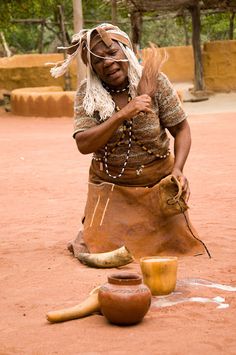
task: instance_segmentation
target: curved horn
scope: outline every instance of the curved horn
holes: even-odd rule
[[[110,268],[122,266],[132,262],[134,259],[132,255],[129,251],[125,246],[122,246],[121,248],[114,250],[110,252],[102,253],[80,253],[76,256],[79,260],[82,263],[88,266],[98,268]]]

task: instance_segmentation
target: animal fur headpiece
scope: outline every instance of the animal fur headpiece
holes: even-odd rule
[[[131,97],[135,97],[138,84],[142,74],[142,67],[139,63],[132,49],[132,45],[128,35],[116,26],[104,23],[91,29],[84,29],[72,36],[72,45],[68,47],[59,47],[59,49],[65,49],[68,54],[67,59],[61,62],[54,63],[54,67],[50,70],[52,76],[56,78],[64,74],[73,60],[79,55],[87,68],[87,79],[86,93],[83,102],[83,106],[87,114],[91,116],[93,115],[94,111],[98,111],[102,120],[106,120],[114,113],[115,105],[110,94],[103,88],[101,81],[93,69],[91,63],[91,54],[96,56],[92,49],[100,42],[104,42],[107,47],[111,46],[112,41],[117,41],[119,44],[125,55],[126,59],[119,59],[115,61],[127,61],[129,65],[128,71],[129,87],[129,92]],[[108,57],[103,57],[101,58],[105,59]]]
[[[83,107],[89,116],[93,116],[94,112],[98,111],[102,121],[108,119],[113,113],[115,108],[115,104],[110,94],[104,88],[100,79],[92,68],[91,61],[91,55],[99,56],[92,51],[99,42],[103,42],[107,47],[111,47],[112,41],[117,41],[125,55],[126,59],[111,59],[118,62],[123,61],[128,62],[129,93],[133,99],[137,95],[146,93],[152,96],[156,89],[156,82],[155,78],[159,72],[160,62],[153,50],[144,68],[140,64],[132,49],[132,45],[128,35],[117,27],[110,24],[105,23],[90,29],[84,29],[72,36],[72,45],[68,47],[58,47],[66,50],[68,54],[67,58],[63,62],[54,63],[54,67],[50,71],[52,76],[56,78],[64,74],[73,60],[79,55],[87,68],[87,83],[85,96],[83,102]],[[108,57],[100,57],[103,59],[108,59]]]

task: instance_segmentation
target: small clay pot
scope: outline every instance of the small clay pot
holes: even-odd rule
[[[142,278],[137,274],[129,273],[122,273],[118,274],[113,274],[108,277],[108,282],[100,287],[98,297],[102,314],[112,323],[120,325],[129,325],[137,323],[141,321],[149,309],[151,302],[151,293],[148,287],[142,283]]]

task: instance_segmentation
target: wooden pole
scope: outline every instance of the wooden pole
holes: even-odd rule
[[[82,4],[81,0],[73,0],[73,20],[74,32],[76,33],[80,31],[83,27],[83,17]]]
[[[193,6],[189,7],[192,19],[192,43],[194,55],[194,90],[196,91],[200,91],[204,90],[203,71],[202,59],[201,50],[200,29],[201,29],[200,12],[200,6],[198,1],[197,4]]]
[[[189,35],[188,30],[187,23],[186,14],[183,10],[182,17],[183,21],[183,25],[185,37],[185,44],[187,47],[190,43]]]
[[[73,0],[73,17],[74,33],[78,33],[83,27],[83,18],[82,1],[80,0]],[[86,74],[86,67],[82,61],[81,58],[77,57],[77,76],[78,84],[85,78]]]
[[[113,25],[117,25],[117,4],[116,0],[112,0],[111,4],[112,16],[112,23]]]
[[[234,39],[234,24],[235,12],[231,12],[230,16],[230,20],[229,33],[229,39],[232,40]]]
[[[131,12],[131,18],[130,16],[131,22],[131,39],[133,44],[133,48],[136,55],[138,55],[141,45],[142,24],[142,14],[138,11],[135,11]]]
[[[66,39],[66,33],[64,23],[64,15],[63,10],[61,5],[58,5],[59,13],[60,29],[61,27],[62,43],[63,47],[65,47],[67,42]],[[65,85],[64,89],[67,91],[69,91],[71,90],[70,75],[69,71],[67,70],[64,76],[65,80]],[[64,51],[64,58],[66,58],[66,54]]]
[[[5,52],[7,57],[10,57],[12,54],[10,50],[6,41],[4,33],[1,31],[0,33],[0,37],[2,42],[3,48]]]
[[[39,38],[38,51],[39,53],[43,53],[43,39],[44,35],[45,21],[42,21],[40,27]]]

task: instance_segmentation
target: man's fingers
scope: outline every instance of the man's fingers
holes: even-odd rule
[[[185,202],[188,202],[190,195],[190,190],[188,181],[185,177],[182,189],[185,195],[184,198]]]
[[[189,184],[187,178],[183,176],[180,176],[178,179],[182,188],[183,192],[185,192],[187,194],[189,190]]]
[[[155,112],[150,108],[147,107],[140,112],[144,111],[143,112],[151,113]]]
[[[190,190],[189,188],[186,194],[185,201],[188,202],[190,197]]]

